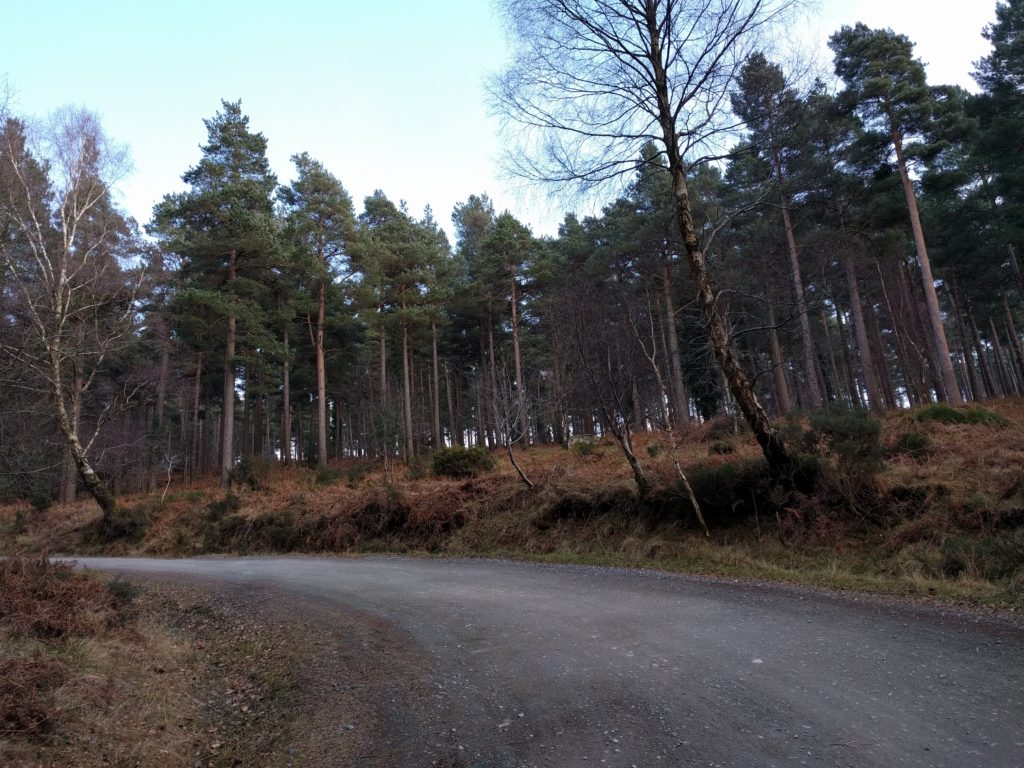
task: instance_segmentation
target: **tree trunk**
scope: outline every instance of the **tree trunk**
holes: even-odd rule
[[[234,422],[236,332],[236,320],[232,299],[230,295],[236,275],[236,265],[237,253],[233,250],[229,254],[228,280],[229,308],[225,344],[222,399],[222,413],[220,471],[220,485],[223,490],[230,491],[234,452],[233,448]]]
[[[477,433],[475,441],[475,445],[479,446],[484,445],[486,425],[484,412],[485,404],[484,397],[485,381],[487,368],[485,344],[483,336],[480,336],[480,367],[476,382],[475,390],[476,398],[476,413]]]
[[[462,445],[462,437],[457,432],[450,373],[447,359],[444,364],[444,373],[448,423],[448,428],[449,442],[453,445]]]
[[[190,462],[193,469],[193,479],[197,478],[202,472],[203,467],[202,458],[202,448],[203,440],[202,429],[203,421],[200,416],[203,412],[200,407],[200,398],[203,386],[203,353],[199,352],[196,356],[196,378],[193,384],[193,436],[191,436],[191,451],[194,460]]]
[[[773,304],[769,298],[767,304],[769,331],[769,346],[772,363],[776,400],[780,415],[788,414],[792,409],[792,403],[785,370],[785,363],[779,342],[777,330],[777,323]]]
[[[844,259],[844,268],[850,301],[858,354],[870,408],[878,413],[884,410],[885,405],[881,397],[879,385],[868,339],[860,291],[853,256],[848,253]]]
[[[672,410],[675,426],[682,426],[676,422],[680,419],[689,422],[688,396],[685,387],[681,362],[681,356],[671,288],[671,267],[666,259],[662,269],[662,284],[665,310],[664,323],[668,334],[667,345],[667,356],[670,366],[671,384]]]
[[[302,465],[305,461],[305,438],[303,414],[302,403],[301,397],[296,403],[295,424],[296,428],[295,451],[295,459],[298,464]]]
[[[865,405],[862,392],[856,380],[855,366],[853,361],[854,353],[851,342],[848,336],[848,327],[849,321],[844,319],[838,300],[834,300],[834,307],[840,344],[841,361],[846,384],[852,405],[862,409]]]
[[[158,431],[163,427],[165,412],[165,403],[170,361],[170,342],[169,333],[166,333],[165,323],[161,322],[161,329],[165,334],[161,346],[161,357],[156,389],[154,420],[154,429]]]
[[[334,455],[335,459],[340,459],[344,454],[344,431],[342,421],[342,404],[340,396],[333,398],[334,408]]]
[[[1004,396],[1010,396],[1016,393],[1013,379],[1007,367],[1001,343],[992,316],[989,317],[991,335],[997,371]]]
[[[897,128],[893,125],[892,134],[897,160],[897,165],[909,212],[914,240],[921,273],[928,315],[937,357],[941,382],[947,401],[954,405],[960,405],[963,401],[952,364],[933,276],[917,205],[916,196],[908,173],[903,155],[902,139]]]
[[[289,335],[286,329],[283,334],[284,358],[282,375],[283,379],[282,406],[282,447],[281,451],[283,464],[290,467],[293,455],[292,448],[292,422],[290,376],[290,361]]]
[[[511,284],[511,312],[513,349],[516,393],[517,399],[521,401],[521,395],[524,387],[519,332],[518,301],[516,289],[517,287],[514,275]]]
[[[495,418],[493,404],[498,402],[498,394],[496,370],[496,362],[494,338],[493,319],[489,312],[488,319],[488,359],[490,383],[489,404],[492,404],[491,411],[491,416],[488,420],[489,444],[492,447],[497,445],[495,425]]]
[[[382,406],[386,406],[388,402],[387,366],[386,343],[386,337],[383,320],[383,308],[379,308],[381,321],[380,323],[379,352],[379,384]]]
[[[252,427],[251,423],[252,417],[252,400],[251,379],[249,365],[243,366],[243,379],[244,383],[243,390],[242,429],[240,451],[241,457],[247,457],[252,455]]]
[[[326,377],[324,346],[325,314],[326,298],[326,264],[321,262],[321,276],[319,282],[315,346],[317,389],[317,464],[319,468],[327,467],[327,410]]]
[[[80,411],[81,387],[73,385],[72,398],[69,410],[63,383],[63,376],[59,354],[56,348],[50,347],[50,368],[52,392],[57,413],[59,427],[66,440],[72,458],[85,487],[101,508],[105,519],[109,519],[116,511],[116,498],[106,483],[95,471],[88,459],[86,449],[81,443],[77,431],[77,421],[72,414]]]
[[[1007,249],[1011,271],[1017,284],[1019,295],[1024,300],[1024,277],[1014,247],[1011,243],[1007,243]]]
[[[1010,345],[1016,359],[1015,370],[1018,381],[1021,385],[1020,389],[1024,389],[1024,345],[1022,345],[1021,339],[1017,332],[1005,291],[1002,297],[1002,303],[1004,311],[1004,321]],[[1024,395],[1024,391],[1018,393]]]
[[[825,342],[825,354],[827,355],[829,363],[829,369],[832,381],[832,400],[840,400],[841,381],[837,365],[836,364],[834,347],[832,341],[828,318],[823,306],[820,310],[820,318],[823,328],[823,338]],[[828,388],[826,384],[825,391],[826,398],[828,394]]]
[[[972,339],[968,333],[965,319],[966,309],[958,283],[954,277],[947,286],[947,291],[951,300],[954,310],[960,342],[963,351],[964,363],[970,388],[973,394],[973,400],[978,401],[985,399],[987,383],[983,384],[978,378],[978,369],[983,362],[979,357],[978,366],[974,365],[974,355],[971,351]]]
[[[436,321],[431,323],[432,343],[432,421],[434,451],[443,448],[440,413],[440,381],[437,345],[437,330]],[[449,394],[449,406],[450,404],[450,392]]]
[[[411,381],[409,366],[408,321],[403,316],[402,324],[403,402],[405,429],[405,459],[408,464],[414,458],[415,452],[413,437],[412,408]]]
[[[792,279],[800,328],[804,368],[807,382],[809,406],[813,409],[821,408],[824,403],[824,394],[819,386],[818,379],[819,372],[803,285],[799,257],[790,211],[790,202],[786,193],[781,192],[781,207]],[[785,181],[780,158],[777,151],[773,149],[773,160],[776,176],[781,188]]]
[[[466,430],[464,426],[464,412],[462,390],[462,375],[456,376],[455,389],[455,418],[452,428],[454,431],[456,442],[460,447],[466,447]]]
[[[969,324],[979,363],[985,388],[989,397],[995,398],[999,395],[996,384],[978,328],[973,316],[968,308]]]
[[[696,299],[705,321],[712,350],[727,381],[730,390],[761,448],[771,469],[778,474],[786,474],[792,467],[793,461],[780,435],[766,414],[741,366],[720,309],[717,296],[712,286],[706,260],[697,236],[692,216],[685,176],[686,169],[679,146],[675,114],[672,104],[664,61],[660,29],[654,3],[649,2],[646,7],[647,34],[650,41],[649,60],[653,68],[659,120],[673,186],[675,211],[696,291]]]
[[[870,312],[866,315],[865,320],[872,335],[875,345],[872,355],[881,396],[886,408],[895,408],[899,406],[891,374],[889,353],[882,335],[879,318],[875,312]]]

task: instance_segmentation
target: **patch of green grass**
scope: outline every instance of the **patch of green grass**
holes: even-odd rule
[[[979,406],[972,406],[955,408],[945,403],[934,403],[919,407],[910,413],[910,418],[920,423],[933,422],[952,424],[969,424],[1005,427],[1010,425],[1010,421],[1002,415]]]
[[[528,549],[512,546],[492,547],[453,547],[444,553],[449,556],[487,557],[549,563],[641,568],[684,574],[751,581],[768,581],[821,588],[895,596],[904,596],[1016,609],[1024,607],[1024,594],[1015,580],[988,580],[978,573],[937,571],[910,557],[896,557],[884,552],[878,542],[863,542],[859,549],[842,551],[827,547],[796,547],[788,545],[769,535],[760,540],[752,538],[729,538],[720,534],[709,540],[697,533],[666,539],[656,535],[618,542],[560,540],[552,549],[536,546]]]

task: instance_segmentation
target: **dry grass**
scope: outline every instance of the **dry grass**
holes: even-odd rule
[[[118,581],[114,586],[66,566],[41,559],[9,558],[0,563],[0,765],[12,768],[43,766],[174,768],[191,766],[272,765],[286,762],[283,750],[292,717],[284,696],[297,665],[294,639],[288,628],[266,626],[246,615],[228,612],[206,593],[185,594],[181,589],[157,587],[128,604],[124,598],[134,593]]]
[[[892,412],[883,418],[882,444],[893,447],[902,433],[923,433],[933,448],[919,459],[892,454],[869,486],[855,488],[859,511],[844,507],[852,489],[834,482],[825,494],[791,500],[781,515],[771,496],[748,482],[756,473],[760,451],[751,437],[724,418],[682,432],[676,459],[712,493],[712,536],[708,540],[697,531],[688,505],[674,489],[677,473],[666,434],[637,434],[635,451],[659,490],[654,502],[638,506],[631,474],[615,443],[601,439],[588,455],[554,445],[516,451],[518,460],[537,488],[527,491],[503,453],[495,451],[496,469],[475,479],[438,479],[401,471],[396,486],[387,486],[380,470],[363,461],[338,461],[325,476],[305,469],[266,467],[256,490],[241,487],[232,503],[225,503],[213,480],[195,488],[174,488],[164,503],[141,497],[123,500],[147,526],[143,539],[94,545],[102,551],[179,555],[213,552],[305,551],[316,552],[375,551],[497,555],[642,565],[748,578],[772,578],[913,594],[933,594],[1024,606],[1024,573],[1014,561],[1018,549],[1024,559],[1024,443],[1019,438],[1024,420],[1024,399],[1008,399],[985,404],[1010,421],[1010,425],[919,423],[907,412]],[[8,551],[79,550],[88,546],[83,536],[98,514],[86,504],[55,508],[14,531],[15,508],[0,509],[0,547]],[[748,483],[740,499],[729,483]],[[787,430],[807,429],[806,421]]]
[[[85,766],[126,765],[173,767],[189,764],[180,748],[187,739],[189,674],[176,681],[164,672],[185,667],[186,649],[169,641],[150,626],[137,620],[135,609],[123,599],[130,593],[122,586],[115,587],[63,565],[41,559],[7,558],[0,565],[0,735],[0,763],[6,766],[67,765]]]

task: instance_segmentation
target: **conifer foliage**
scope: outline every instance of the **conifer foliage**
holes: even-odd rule
[[[732,425],[746,418],[774,470],[792,476],[793,450],[774,423],[791,413],[841,414],[1024,395],[1024,282],[1018,254],[1024,245],[1024,1],[1002,1],[985,35],[992,51],[975,64],[979,94],[929,82],[908,36],[856,24],[830,37],[840,88],[796,82],[764,33],[785,17],[789,2],[505,1],[514,53],[509,69],[491,82],[493,102],[517,128],[512,169],[537,181],[610,193],[594,215],[567,213],[555,236],[541,236],[478,190],[450,213],[452,242],[431,210],[414,211],[379,189],[355,204],[335,170],[296,147],[289,183],[280,184],[267,159],[268,139],[251,126],[240,102],[225,101],[206,122],[207,137],[179,192],[164,196],[141,234],[110,193],[126,166],[126,155],[87,110],[63,109],[44,122],[2,113],[0,155],[0,500],[29,497],[41,508],[86,490],[112,518],[118,494],[211,475],[225,488],[268,462],[308,464],[328,478],[332,460],[381,461],[391,481],[399,470],[471,476],[491,449],[507,452],[528,489],[535,483],[516,459],[528,446],[607,436],[620,448],[641,496],[652,491],[647,459],[634,450],[634,435],[652,430],[685,440],[688,425],[728,415]],[[476,458],[470,470],[440,468],[468,456]]]

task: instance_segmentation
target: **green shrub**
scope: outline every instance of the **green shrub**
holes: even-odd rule
[[[425,458],[421,456],[416,456],[407,462],[406,471],[406,479],[411,480],[417,480],[425,478],[430,472],[432,468],[432,464]]]
[[[234,551],[243,554],[250,552],[287,552],[293,550],[301,543],[302,533],[297,525],[291,508],[282,511],[269,513],[252,518],[233,512],[208,522],[204,537],[204,550],[209,551]]]
[[[708,447],[708,453],[714,455],[728,455],[736,453],[733,445],[727,441],[722,440],[718,440],[711,443]]]
[[[372,464],[365,462],[360,462],[350,467],[344,471],[345,480],[349,483],[355,483],[365,478],[372,468]]]
[[[899,434],[887,452],[891,456],[906,456],[916,459],[921,459],[927,456],[931,451],[931,442],[927,435],[914,431]]]
[[[91,543],[104,543],[119,540],[137,541],[143,537],[149,525],[149,515],[143,506],[123,508],[119,507],[110,515],[106,515],[98,521],[95,528],[86,538]]]
[[[813,442],[835,455],[839,469],[848,475],[862,477],[876,473],[882,468],[883,448],[880,441],[881,423],[867,411],[836,406],[811,413],[809,417]]]
[[[314,484],[320,486],[328,486],[333,484],[339,480],[341,475],[338,471],[327,467],[318,467],[314,479]]]
[[[596,438],[585,436],[575,440],[570,446],[571,450],[578,456],[583,457],[591,456],[597,452],[598,446]]]
[[[1010,421],[1001,415],[979,406],[974,406],[955,408],[946,403],[934,403],[919,407],[911,413],[911,418],[918,422],[934,422],[950,424],[977,424],[1004,427],[1010,425]]]
[[[658,442],[648,444],[646,448],[648,455],[652,458],[656,458],[660,455],[662,448]]]
[[[251,490],[258,491],[266,487],[272,463],[263,456],[253,455],[242,458],[232,471],[232,478],[235,482],[245,485]]]
[[[142,591],[139,587],[119,575],[108,582],[108,588],[117,603],[123,606],[131,604]]]
[[[462,448],[454,445],[454,447],[441,449],[434,453],[432,459],[432,471],[435,476],[455,478],[464,478],[475,477],[481,473],[493,469],[495,464],[494,460],[486,449],[482,447]]]
[[[767,511],[772,505],[768,493],[770,482],[766,463],[761,458],[745,461],[732,461],[716,466],[703,465],[687,468],[686,472],[691,487],[700,505],[705,518],[710,526],[727,525],[744,519],[758,511],[758,505],[764,504],[760,511]]]
[[[217,522],[227,515],[237,513],[241,505],[241,501],[237,495],[229,493],[224,498],[213,501],[206,506],[206,517],[208,522]]]
[[[749,428],[745,421],[726,414],[720,414],[704,422],[701,428],[698,439],[702,442],[710,442],[729,439],[738,435],[749,433]]]
[[[53,499],[49,489],[41,486],[33,486],[30,490],[27,496],[28,502],[36,512],[43,512],[49,509],[53,503]]]
[[[1012,578],[1024,569],[1024,532],[1018,531],[1011,534],[983,538],[963,537],[952,537],[941,543],[942,569],[945,575],[977,577],[993,580]]]

